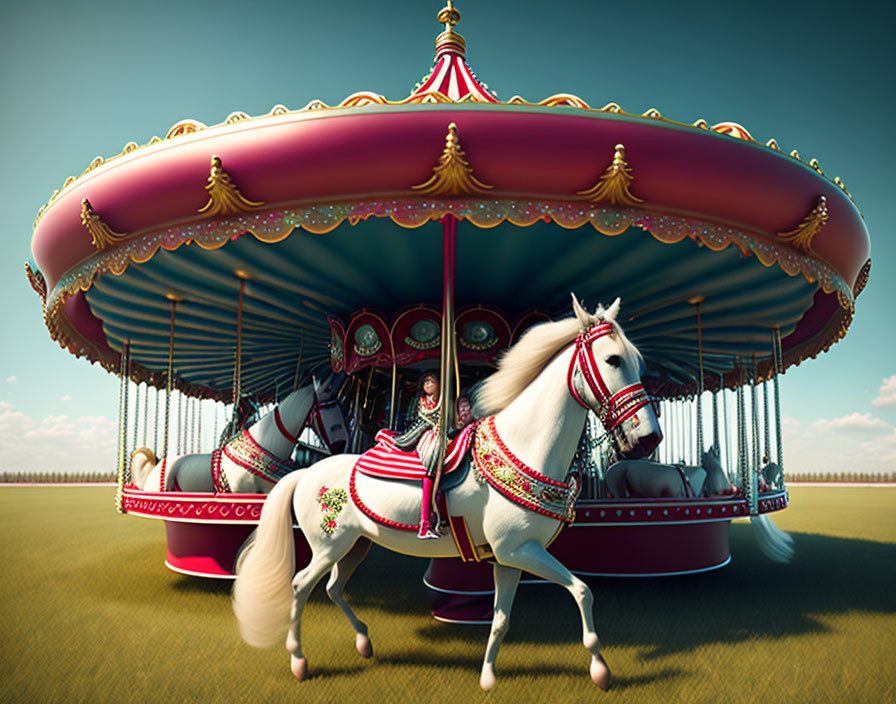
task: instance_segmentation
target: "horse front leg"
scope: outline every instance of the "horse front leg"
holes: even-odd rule
[[[512,606],[521,575],[520,570],[502,565],[496,562],[493,569],[495,592],[495,602],[492,625],[488,642],[485,653],[480,682],[482,689],[489,690],[495,683],[494,666],[499,648],[509,628],[509,619]]]
[[[604,690],[608,689],[610,681],[610,670],[600,654],[600,641],[595,631],[593,617],[593,596],[590,587],[574,575],[539,543],[535,541],[528,541],[520,546],[506,551],[502,550],[500,555],[496,549],[496,559],[503,564],[532,574],[565,587],[573,597],[580,611],[583,629],[583,643],[592,655],[590,670],[591,678],[597,686]]]

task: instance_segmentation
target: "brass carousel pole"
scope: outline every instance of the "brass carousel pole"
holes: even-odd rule
[[[457,219],[449,213],[442,218],[443,232],[443,299],[440,378],[439,449],[431,499],[434,513],[438,517],[436,502],[447,445],[448,428],[454,424],[454,408],[456,368],[455,363],[456,351],[454,321],[454,292]]]
[[[170,402],[172,389],[174,340],[175,316],[176,304],[180,299],[173,294],[167,294],[167,297],[171,304],[171,308],[169,338],[169,349],[167,373],[163,439],[162,458],[168,457],[169,428],[170,414]]]

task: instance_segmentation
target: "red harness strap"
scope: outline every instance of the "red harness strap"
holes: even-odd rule
[[[274,416],[277,427],[283,437],[294,444],[298,441],[298,437],[288,432],[284,425],[280,414],[279,407],[277,407],[274,412]],[[304,428],[304,422],[302,426]]]
[[[629,385],[615,393],[611,394],[601,374],[593,353],[592,345],[597,339],[615,332],[614,326],[609,322],[601,321],[579,334],[576,339],[575,349],[568,371],[567,379],[570,392],[579,404],[590,410],[595,410],[606,430],[611,430],[633,416],[642,408],[650,404],[650,398],[641,382]],[[600,404],[598,409],[592,409],[581,397],[575,387],[574,378],[576,368],[580,371],[584,380]]]

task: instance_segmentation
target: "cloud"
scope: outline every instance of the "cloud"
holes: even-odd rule
[[[854,412],[852,414],[831,420],[819,419],[811,424],[810,429],[822,431],[860,431],[867,432],[892,431],[893,427],[888,423],[868,413],[862,413]]]
[[[32,418],[18,410],[10,402],[0,402],[0,471],[32,471],[45,472],[70,471],[110,471],[115,469],[117,450],[117,424],[111,419],[100,416],[82,416],[74,418],[67,415],[52,415],[39,419]]]
[[[896,471],[896,428],[869,414],[855,413],[832,420],[821,419],[806,425],[786,416],[782,418],[782,430],[785,473],[850,473],[855,472],[888,473]]]
[[[13,384],[17,382],[18,381],[16,376],[12,375],[9,375],[5,380],[6,383]]]
[[[876,407],[892,407],[896,406],[896,374],[883,380],[878,396],[872,401],[872,405]]]
[[[60,397],[60,401],[65,402],[67,402],[73,400],[73,397],[70,395],[64,395]]]

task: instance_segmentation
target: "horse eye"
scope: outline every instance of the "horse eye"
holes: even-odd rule
[[[610,366],[616,368],[620,368],[622,364],[622,358],[618,355],[611,355],[606,359],[606,363]]]

